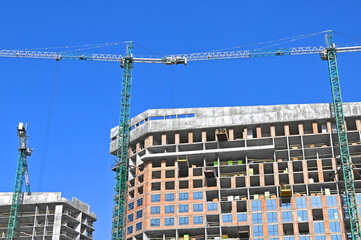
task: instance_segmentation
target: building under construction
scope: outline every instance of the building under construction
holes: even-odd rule
[[[29,240],[92,240],[94,228],[93,224],[96,220],[96,215],[90,211],[89,205],[73,197],[72,201],[65,198],[61,197],[61,193],[30,193],[23,193],[22,203],[20,207],[20,211],[18,217],[17,231],[14,239]],[[0,193],[0,239],[6,239],[13,193]]]
[[[350,227],[348,220],[347,208],[344,203],[344,186],[340,160],[337,133],[333,113],[332,104],[302,104],[294,105],[173,109],[161,109],[145,111],[131,120],[127,201],[126,220],[126,239],[132,240],[145,239],[253,239],[286,240],[345,240]],[[344,103],[344,110],[356,192],[361,191],[361,121],[361,103]],[[117,146],[118,126],[111,130],[110,153],[117,155]]]

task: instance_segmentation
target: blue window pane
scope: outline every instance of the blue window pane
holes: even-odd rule
[[[276,210],[276,200],[272,199],[270,199],[266,201],[267,209],[268,210]]]
[[[179,224],[182,225],[188,225],[189,223],[189,218],[187,217],[179,217]]]
[[[227,215],[223,215],[223,223],[231,223],[232,221],[232,215],[230,214],[225,214]]]
[[[196,224],[203,224],[203,216],[194,216],[193,219],[193,223]]]
[[[170,194],[165,194],[165,201],[169,202],[170,201],[174,201],[174,193],[168,193]]]
[[[340,224],[337,220],[336,222],[330,222],[330,229],[331,233],[336,233],[341,231],[340,228]]]
[[[193,204],[193,211],[196,212],[203,212],[203,204]]]
[[[188,204],[183,204],[185,205],[179,205],[179,212],[182,213],[188,212],[189,208],[188,210]]]
[[[237,217],[237,221],[240,222],[247,222],[247,214],[245,213],[240,213],[242,214],[238,214]]]
[[[189,198],[188,193],[179,193],[179,200],[182,201],[190,199]]]
[[[136,217],[137,219],[142,217],[142,210],[140,210],[136,212]]]
[[[300,236],[300,240],[310,240],[310,237],[308,236]]]
[[[270,223],[274,223],[278,222],[277,217],[277,212],[268,212],[267,215],[267,222]]]
[[[263,227],[262,225],[256,226],[258,225],[254,226],[253,227],[253,235],[254,237],[263,236]]]
[[[269,240],[279,240],[279,238],[269,238]]]
[[[358,205],[361,205],[361,194],[357,194],[357,197]],[[337,236],[339,235],[335,235],[333,236]]]
[[[174,206],[172,205],[167,205],[169,206],[165,206],[165,213],[174,213]]]
[[[151,207],[151,214],[160,214],[160,206],[154,206],[156,207]]]
[[[153,194],[155,195],[151,195],[151,202],[160,202],[160,194]]]
[[[284,237],[284,240],[294,240],[294,237]]]
[[[329,219],[339,219],[338,210],[339,209],[328,209],[328,213]]]
[[[261,201],[259,200],[253,200],[252,203],[252,211],[260,211],[262,210],[261,205]]]
[[[315,236],[315,240],[326,240],[326,237],[324,236]]]
[[[142,222],[140,222],[136,224],[136,231],[138,231],[142,229]]]
[[[278,225],[268,225],[268,233],[270,236],[274,236],[278,235]]]
[[[133,232],[133,226],[129,226],[128,228],[127,226],[127,234],[132,234]]]
[[[217,211],[217,203],[208,203],[208,211]]]
[[[281,204],[281,208],[284,209],[291,209],[291,204],[290,200],[282,200]]]
[[[314,227],[315,233],[324,233],[324,223],[322,222],[314,222]]]
[[[151,227],[156,227],[160,226],[160,219],[158,218],[154,219],[151,219]]]
[[[340,235],[331,235],[331,240],[342,240],[342,236]]]
[[[308,207],[306,205],[306,199],[304,198],[296,198],[296,204],[297,208],[304,208]]]
[[[144,205],[143,204],[143,198],[141,198],[137,200],[137,207]]]
[[[262,213],[252,213],[252,222],[253,224],[262,223]]]
[[[308,221],[308,217],[307,210],[299,210],[297,211],[298,221]]]
[[[195,200],[199,200],[203,199],[203,192],[194,192],[193,195],[193,199]]]
[[[174,224],[174,218],[165,218],[165,226],[173,226]]]
[[[128,204],[128,210],[133,210],[134,208],[134,202],[132,202]]]
[[[327,201],[327,206],[330,207],[337,206],[337,201],[336,196],[328,196],[326,197]]]
[[[282,221],[285,222],[291,222],[293,221],[292,216],[292,211],[283,211],[282,214]]]
[[[311,197],[311,199],[312,207],[315,208],[322,207],[321,197]]]
[[[128,222],[132,222],[133,220],[133,214],[129,214],[128,217]]]

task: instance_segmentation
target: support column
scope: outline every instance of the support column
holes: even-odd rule
[[[276,135],[275,125],[271,125],[270,127],[270,131],[271,137],[275,137]]]
[[[234,140],[234,129],[232,128],[230,129],[229,130],[229,140]]]
[[[299,135],[304,135],[304,128],[303,123],[298,123],[298,127]]]
[[[289,124],[285,123],[287,124],[284,124],[284,130],[285,136],[289,136],[290,134]]]
[[[56,205],[55,209],[54,218],[53,232],[52,236],[52,240],[60,240],[61,228],[61,224],[63,208],[63,205]]]

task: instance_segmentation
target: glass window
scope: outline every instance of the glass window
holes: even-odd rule
[[[306,199],[304,198],[296,198],[296,202],[297,208],[306,208]]]
[[[142,217],[142,210],[140,210],[136,212],[136,215],[137,219]]]
[[[270,199],[266,201],[267,209],[268,210],[276,210],[276,200],[274,199]]]
[[[132,202],[128,204],[128,210],[133,210],[134,208],[134,202]]]
[[[326,197],[327,201],[327,205],[328,207],[332,207],[337,206],[337,201],[336,196],[328,196]]]
[[[324,236],[315,236],[315,240],[326,240],[326,237]]]
[[[223,215],[223,223],[231,223],[232,221],[232,214],[227,214]]]
[[[196,212],[203,212],[203,204],[193,204],[193,211]]]
[[[311,199],[312,207],[315,208],[322,207],[321,197],[317,196],[319,197],[315,196],[317,197],[311,197]]]
[[[267,219],[268,223],[274,223],[278,222],[277,217],[277,212],[268,212],[267,215]]]
[[[182,225],[188,225],[189,223],[189,218],[187,217],[179,217],[179,224]]]
[[[278,225],[268,225],[268,232],[269,236],[274,236],[278,235]]]
[[[282,201],[281,204],[281,208],[284,209],[291,209],[291,202],[289,201]]]
[[[315,233],[324,233],[324,223],[322,222],[314,222],[314,227]]]
[[[133,226],[128,226],[127,229],[127,234],[132,234],[133,232]]]
[[[237,217],[238,222],[247,222],[247,214],[245,213],[240,213],[242,214],[238,214]]]
[[[297,211],[298,221],[308,221],[308,217],[307,210],[299,210]]]
[[[294,240],[294,237],[284,237],[284,240]]]
[[[153,206],[155,207],[151,207],[151,214],[160,214],[160,206]]]
[[[262,223],[262,213],[252,213],[252,222],[253,224]]]
[[[282,214],[282,221],[285,222],[291,222],[293,221],[292,216],[292,211],[283,211]]]
[[[165,226],[173,226],[174,224],[174,218],[165,218]]]
[[[260,211],[262,210],[261,205],[261,201],[259,200],[253,200],[252,203],[252,211]]]
[[[189,198],[188,193],[179,193],[179,200],[182,201],[190,199]]]
[[[208,211],[217,211],[217,203],[216,203],[210,202],[212,203],[208,203]]]
[[[143,204],[143,198],[139,198],[141,199],[137,199],[137,207],[144,205]]]
[[[136,231],[138,231],[142,229],[142,222],[138,222],[136,225]]]
[[[129,214],[128,217],[128,222],[132,222],[133,220],[133,214]]]
[[[154,194],[152,195],[151,196],[151,202],[160,202],[160,194]]]
[[[300,236],[300,240],[310,240],[310,236]]]
[[[342,236],[340,235],[331,235],[331,240],[342,240]]]
[[[165,194],[165,201],[168,201],[166,202],[170,201],[174,201],[174,193],[168,193],[170,194]]]
[[[179,205],[179,212],[182,213],[188,212],[189,208],[188,210],[188,204],[182,204],[184,205]]]
[[[269,240],[279,240],[279,238],[269,238]]]
[[[357,194],[357,197],[358,205],[361,205],[361,194]],[[339,235],[335,235],[333,236],[337,236]]]
[[[193,199],[195,200],[199,200],[203,199],[203,192],[194,192],[193,195]]]
[[[156,227],[160,226],[160,218],[155,218],[151,219],[151,227]]]
[[[263,236],[263,226],[261,225],[255,225],[257,226],[253,226],[253,235],[254,237]]]
[[[174,206],[172,205],[167,205],[169,206],[165,206],[165,213],[174,213]]]
[[[194,216],[193,219],[193,224],[203,224],[203,216]]]
[[[339,219],[338,213],[338,209],[328,209],[328,215],[329,219]]]
[[[341,232],[340,228],[340,224],[337,220],[336,222],[332,222],[328,223],[330,224],[330,229],[331,233],[334,233]]]

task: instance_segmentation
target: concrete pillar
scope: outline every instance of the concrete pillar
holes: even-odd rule
[[[327,131],[328,133],[332,133],[332,128],[331,121],[327,121]]]
[[[53,240],[60,240],[61,228],[62,215],[63,209],[63,205],[56,205],[55,209],[54,218],[53,232],[52,237]]]
[[[166,145],[167,143],[167,139],[166,134],[162,134],[161,137],[161,145]]]
[[[361,129],[361,123],[359,119],[357,119],[356,122],[356,128],[359,132]]]
[[[264,165],[265,164],[261,163],[259,165],[259,170],[260,182],[260,186],[265,186],[265,182],[264,169]]]
[[[256,138],[261,138],[262,137],[262,133],[261,126],[257,126],[256,129]]]
[[[180,142],[180,133],[175,133],[175,144],[179,144]]]
[[[275,125],[271,125],[270,127],[270,131],[271,137],[275,137],[276,135]]]
[[[247,139],[248,132],[246,127],[245,129],[244,127],[243,135],[243,139]]]
[[[207,135],[206,131],[202,131],[202,142],[206,142],[207,140]]]
[[[304,135],[304,128],[303,123],[298,123],[298,129],[299,135]]]
[[[313,121],[312,124],[313,133],[316,134],[318,133],[318,126],[317,121]]]
[[[279,184],[279,178],[278,163],[276,162],[273,163],[274,177],[274,182],[277,187]]]
[[[193,135],[194,137],[193,132],[194,131],[189,131],[188,134],[188,143],[193,143],[194,139],[193,141]]]
[[[285,136],[289,136],[290,134],[289,124],[285,123],[287,124],[284,124],[284,130]]]
[[[319,181],[320,183],[324,182],[324,177],[322,167],[322,161],[321,159],[317,159],[316,161],[317,163],[318,175]]]
[[[132,156],[134,154],[132,152],[132,148],[130,146],[128,149],[128,156]]]
[[[153,146],[153,135],[150,135],[146,137],[144,144],[144,148],[149,148],[147,147]]]
[[[140,151],[140,142],[137,142],[136,147],[136,153],[139,153]]]
[[[229,140],[234,140],[234,129],[232,128],[230,129],[229,130]]]
[[[307,161],[302,161],[303,174],[304,178],[304,183],[308,183],[309,180],[307,166]]]

